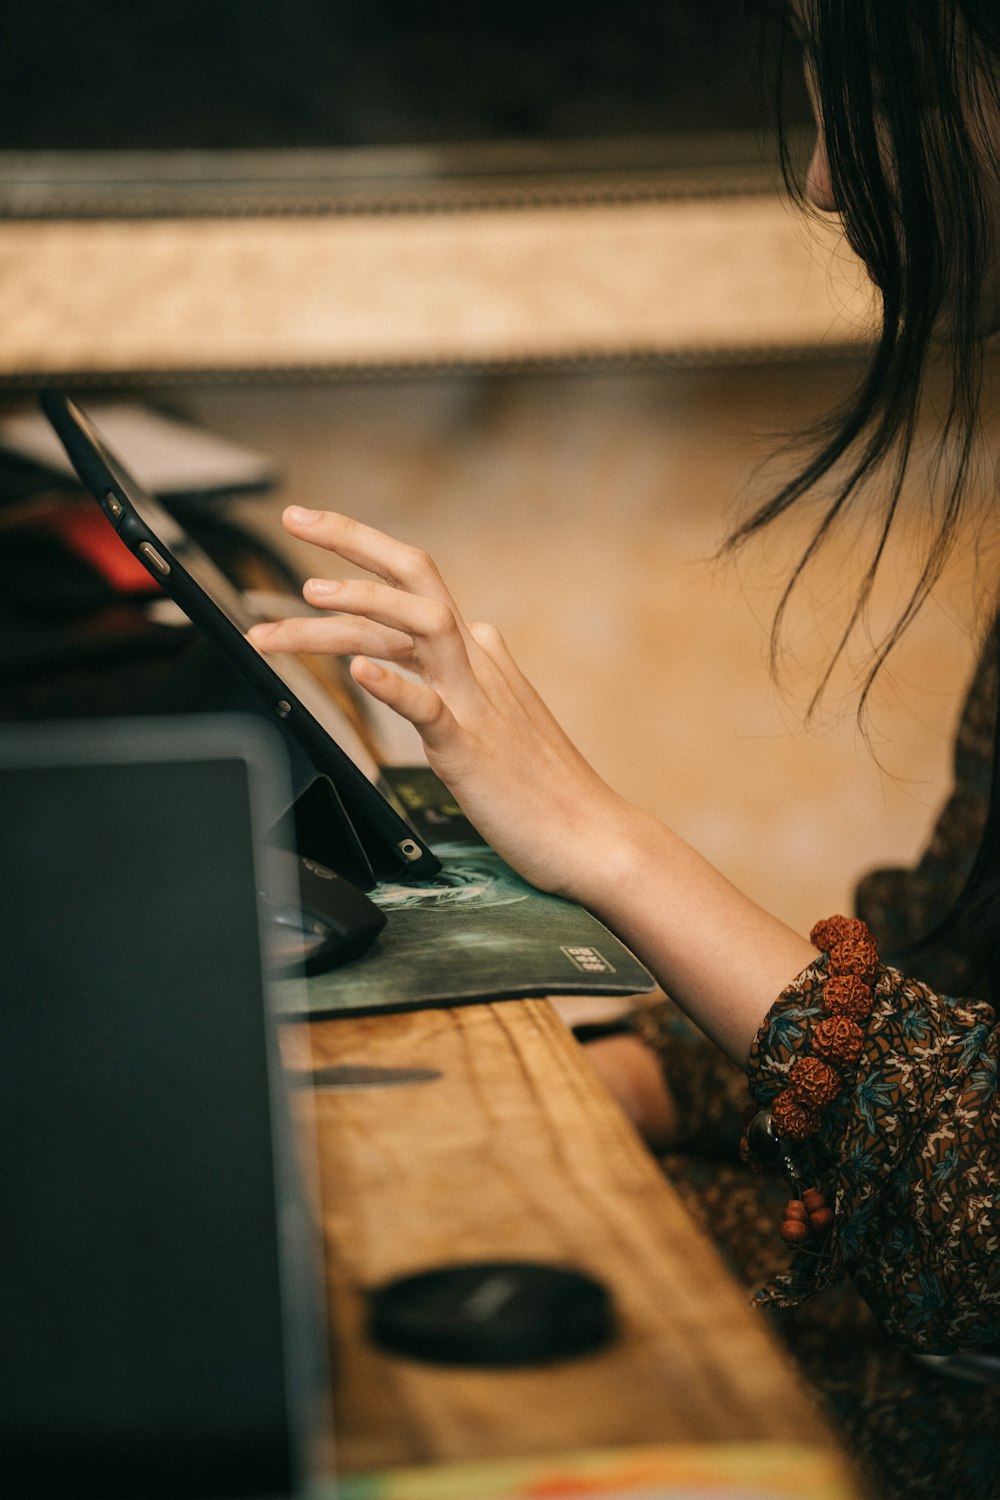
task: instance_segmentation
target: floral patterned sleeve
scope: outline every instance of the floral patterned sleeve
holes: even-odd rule
[[[755,1038],[749,1065],[751,1092],[795,1154],[803,1180],[809,1178],[834,1210],[833,1228],[795,1251],[790,1268],[758,1293],[760,1302],[791,1306],[849,1274],[891,1338],[928,1353],[1000,1344],[1000,1093],[997,1078],[1000,1030],[993,1008],[985,1002],[954,1000],[880,962],[862,923],[833,918],[835,940],[838,923],[875,958],[865,974],[843,975],[838,946],[814,928],[814,942],[828,950],[784,991]]]

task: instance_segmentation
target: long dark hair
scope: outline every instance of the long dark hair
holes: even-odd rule
[[[929,475],[934,526],[910,598],[875,649],[861,695],[862,712],[873,680],[937,580],[953,545],[972,487],[984,377],[981,305],[982,284],[997,251],[994,226],[1000,194],[1000,7],[995,0],[803,0],[796,13],[821,117],[832,186],[848,240],[882,293],[882,321],[867,369],[851,400],[810,431],[811,455],[794,477],[736,528],[728,545],[738,545],[808,496],[829,485],[829,499],[778,606],[771,643],[776,658],[783,616],[802,573],[862,494],[870,510],[875,474],[880,480],[881,525],[848,622],[817,692],[817,697],[865,611],[902,498],[928,366],[942,364],[945,393]],[[993,993],[1000,993],[1000,782],[995,772],[990,812],[973,873],[956,909],[956,919],[973,913]],[[781,156],[792,191],[803,197],[784,137]],[[1000,763],[1000,718],[993,765]]]

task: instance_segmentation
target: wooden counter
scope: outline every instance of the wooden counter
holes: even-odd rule
[[[442,1078],[418,1084],[316,1094],[321,1170],[320,1186],[335,1334],[334,1418],[339,1472],[640,1444],[785,1440],[826,1446],[828,1438],[767,1331],[593,1072],[571,1035],[546,1002],[537,1000],[322,1023],[311,1026],[314,1066],[345,1063],[441,1069]],[[605,1281],[615,1298],[622,1333],[603,1353],[541,1368],[496,1372],[436,1367],[380,1354],[363,1333],[365,1290],[394,1275],[438,1263],[488,1257],[539,1257],[581,1266]]]

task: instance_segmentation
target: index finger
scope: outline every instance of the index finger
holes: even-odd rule
[[[393,587],[447,604],[461,624],[461,616],[432,558],[425,552],[344,514],[292,506],[283,511],[282,522],[289,533],[332,552],[347,562],[363,568]]]

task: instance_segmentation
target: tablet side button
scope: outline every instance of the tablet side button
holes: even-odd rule
[[[138,550],[142,557],[158,572],[165,577],[171,570],[170,566],[154,547],[149,542],[143,542],[138,544]]]

